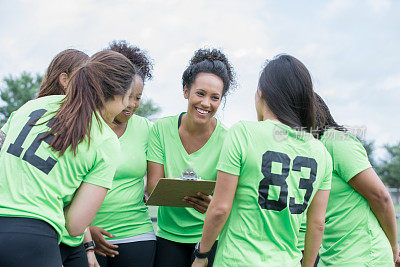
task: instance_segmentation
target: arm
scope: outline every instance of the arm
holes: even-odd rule
[[[108,190],[107,188],[102,187],[88,183],[82,182],[76,193],[69,206],[64,209],[66,224],[66,228],[70,235],[70,236],[74,237],[83,234],[84,230],[88,227],[93,220],[105,197]]]
[[[372,211],[374,213],[391,245],[394,259],[395,262],[398,256],[398,255],[397,230],[395,213],[393,204],[390,196],[386,188],[372,167],[359,173],[349,180],[349,184],[367,200]]]
[[[147,191],[149,195],[151,194],[158,182],[160,178],[165,178],[164,167],[164,165],[150,161],[147,161]]]
[[[325,215],[329,197],[330,190],[318,190],[313,199],[308,209],[307,214],[307,225],[305,237],[305,244],[303,260],[302,267],[308,266],[313,267],[319,250],[321,245],[323,235],[325,226]]]
[[[87,251],[86,252],[87,258],[89,267],[99,267],[99,265],[94,254],[94,252],[93,250],[89,250]],[[90,241],[92,241],[92,238],[89,230],[88,228],[86,232],[85,230],[83,242],[84,244]]]
[[[203,232],[199,250],[202,254],[203,253],[210,251],[218,236],[226,222],[230,213],[235,195],[238,182],[238,176],[219,171],[213,197],[207,211],[203,228]],[[200,266],[204,265],[206,261],[204,260],[195,259],[193,266]]]
[[[4,132],[0,130],[0,152],[4,143],[4,141],[6,137],[5,133]]]

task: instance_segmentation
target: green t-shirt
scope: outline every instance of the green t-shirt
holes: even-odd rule
[[[347,182],[359,173],[371,167],[367,154],[361,143],[354,137],[346,133],[335,130],[329,130],[320,138],[333,158],[332,189],[330,195],[326,215],[326,224],[322,244],[320,251],[320,262],[318,266],[336,265],[341,266],[393,266],[392,252],[390,244],[387,238],[375,216],[371,210],[367,200],[352,187]]]
[[[147,168],[146,154],[147,150],[148,138],[151,127],[151,122],[144,118],[133,115],[129,121],[126,129],[124,133],[119,139],[121,147],[121,153],[117,158],[119,164],[114,177],[112,190],[109,191],[92,224],[93,225],[100,227],[113,234],[116,237],[111,239],[126,238],[149,232],[154,230],[149,216],[148,209],[143,200],[144,192],[144,178]]]
[[[216,166],[224,138],[227,131],[225,127],[218,121],[215,129],[208,141],[201,149],[189,155],[183,146],[178,131],[178,123],[179,115],[159,119],[154,125],[150,134],[147,160],[164,165],[165,178],[174,178],[181,177],[182,172],[192,167],[199,177],[205,180],[216,180],[217,173]],[[201,238],[205,215],[198,212],[192,208],[180,207],[159,207],[158,212],[158,223],[159,229],[157,236],[176,242],[185,243],[197,243]]]
[[[63,209],[70,201],[77,188],[84,182],[111,189],[112,180],[116,167],[115,155],[119,154],[119,142],[114,132],[102,120],[100,125],[94,117],[92,122],[90,148],[86,139],[78,145],[76,158],[69,148],[60,158],[58,152],[53,151],[46,142],[50,142],[51,136],[39,142],[40,137],[50,129],[45,122],[54,116],[65,96],[49,96],[30,101],[17,110],[1,130],[7,135],[0,155],[0,216],[33,218],[42,220],[50,224],[61,237],[65,223]]]
[[[330,156],[321,142],[313,138],[309,133],[297,131],[281,123],[269,120],[260,122],[240,122],[230,129],[223,146],[217,168],[220,171],[239,176],[238,183],[230,215],[220,235],[214,266],[299,266],[302,255],[296,246],[301,222],[306,215],[307,209],[315,194],[319,190],[330,190],[332,164]]]

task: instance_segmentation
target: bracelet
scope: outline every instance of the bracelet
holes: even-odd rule
[[[91,247],[95,248],[96,247],[94,241],[90,241],[83,244],[83,245],[85,249],[87,249]]]
[[[210,253],[210,251],[209,251],[205,253],[200,253],[199,249],[200,247],[200,242],[198,242],[195,247],[194,254],[195,258],[203,260],[208,258],[208,257]]]
[[[85,249],[86,253],[91,251],[95,251],[96,250],[92,247],[89,247],[91,248],[87,248],[86,251]]]

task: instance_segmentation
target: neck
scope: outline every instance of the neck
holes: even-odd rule
[[[101,116],[106,123],[111,126],[113,124],[114,118],[107,113],[104,108],[100,110],[99,111],[99,112]]]
[[[262,116],[261,121],[270,120],[271,120],[275,121],[280,122],[279,120],[274,113],[273,113],[268,109],[264,109],[262,113]]]
[[[192,134],[203,134],[210,131],[213,127],[213,124],[214,118],[213,118],[209,121],[206,123],[200,123],[202,124],[196,123],[186,112],[182,118],[182,122],[181,124],[184,129],[188,132]]]

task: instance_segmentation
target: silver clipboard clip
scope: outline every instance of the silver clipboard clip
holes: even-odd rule
[[[188,168],[187,170],[183,171],[180,178],[184,180],[201,180],[201,178],[197,176],[197,175],[192,168]]]

